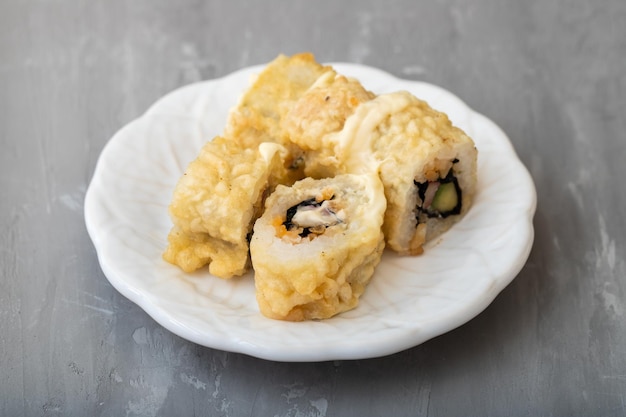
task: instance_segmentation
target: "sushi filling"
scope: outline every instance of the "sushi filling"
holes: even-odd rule
[[[290,232],[296,231],[300,237],[306,237],[312,234],[318,235],[324,233],[327,228],[344,222],[343,210],[337,211],[332,202],[334,195],[331,199],[319,201],[315,198],[311,198],[289,208],[286,213],[286,220],[281,224]]]
[[[414,182],[418,189],[417,193],[419,198],[416,215],[419,224],[420,217],[424,215],[429,218],[445,218],[451,215],[457,215],[461,213],[462,203],[462,192],[457,179],[454,175],[451,168],[445,178],[440,178],[436,181]]]

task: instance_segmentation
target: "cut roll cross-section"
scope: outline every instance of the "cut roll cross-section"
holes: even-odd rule
[[[393,93],[408,101],[407,106],[388,115],[371,133],[363,147],[372,153],[367,156],[375,163],[384,184],[388,207],[385,217],[384,229],[389,246],[400,253],[414,255],[422,252],[424,243],[435,239],[461,219],[470,207],[476,191],[477,150],[471,138],[452,124],[446,115],[433,109],[425,102],[404,93]],[[351,153],[347,159],[353,166],[355,153]]]
[[[255,284],[257,291],[257,299],[261,312],[269,318],[293,321],[328,318],[355,307],[380,260],[384,247],[384,239],[381,228],[386,204],[382,184],[376,175],[346,175],[319,180],[308,178],[295,183],[292,187],[278,186],[275,192],[267,199],[265,213],[256,221],[250,246],[251,256],[255,272]]]

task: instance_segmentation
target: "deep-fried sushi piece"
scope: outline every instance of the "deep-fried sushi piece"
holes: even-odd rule
[[[256,221],[250,246],[251,256],[255,272],[255,283],[260,311],[269,318],[293,321],[328,318],[355,307],[381,258],[384,247],[384,237],[381,230],[386,203],[382,185],[377,175],[346,175],[318,180],[309,178],[296,182],[292,187],[278,186],[275,192],[267,199],[265,213]]]
[[[352,115],[358,106],[367,101],[371,100],[376,96],[371,92],[366,90],[357,80],[348,78],[332,70],[323,74],[295,103],[281,120],[281,125],[286,142],[292,142],[304,151],[305,175],[316,178],[330,177],[337,173],[336,146],[334,135],[343,129],[347,118]]]
[[[388,204],[383,228],[389,247],[402,254],[415,255],[423,251],[423,244],[438,237],[462,218],[469,209],[477,189],[477,150],[472,139],[452,124],[447,115],[432,108],[425,102],[416,98],[405,92],[381,95],[371,102],[372,108],[368,112],[373,112],[376,126],[361,138],[341,139],[350,142],[348,154],[345,159],[346,169],[355,169],[365,163],[377,167],[384,186]],[[350,123],[362,125],[358,117]],[[385,109],[386,116],[381,118],[380,109]]]
[[[279,124],[281,119],[291,107],[296,100],[325,72],[330,71],[330,67],[323,66],[316,62],[313,55],[309,53],[301,53],[289,57],[284,55],[280,55],[266,66],[255,78],[248,89],[244,92],[238,103],[230,112],[224,135],[238,142],[244,147],[252,147],[264,142],[282,142],[282,135]]]
[[[289,174],[283,166],[287,153],[284,147],[275,143],[264,143],[254,148],[243,148],[231,140],[218,137],[204,146],[195,160],[191,162],[175,188],[169,211],[174,226],[168,238],[169,245],[163,256],[166,260],[181,267],[187,273],[209,264],[209,273],[224,278],[243,274],[249,266],[248,241],[254,221],[260,216],[265,198],[278,183],[289,183]]]
[[[347,121],[341,133],[335,138],[339,150],[338,157],[341,170],[352,172],[364,167],[377,170],[385,187],[385,193],[388,204],[383,228],[388,245],[394,250],[402,254],[416,255],[423,251],[423,244],[439,236],[462,218],[469,208],[476,190],[477,151],[473,142],[463,131],[452,124],[446,115],[433,109],[425,102],[406,92],[397,92],[381,95],[359,107]]]

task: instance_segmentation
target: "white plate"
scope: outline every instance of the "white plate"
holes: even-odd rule
[[[479,191],[473,206],[465,218],[418,257],[401,257],[387,251],[357,309],[328,320],[294,323],[271,320],[260,315],[255,299],[252,273],[232,280],[220,280],[203,271],[188,275],[161,259],[171,224],[167,211],[174,186],[188,163],[195,158],[202,144],[222,131],[229,109],[247,87],[250,76],[260,71],[260,66],[244,69],[222,78],[186,86],[163,97],[141,117],[121,129],[103,149],[86,196],[85,219],[103,271],[113,286],[173,333],[201,345],[278,361],[313,361],[367,358],[386,355],[412,347],[461,325],[480,313],[518,273],[527,260],[533,240],[532,218],[535,210],[536,194],[532,180],[505,134],[490,120],[474,112],[455,96],[443,89],[429,84],[398,79],[377,69],[351,64],[333,64],[340,73],[356,77],[369,89],[377,93],[407,90],[449,115],[452,121],[474,138],[479,152]]]

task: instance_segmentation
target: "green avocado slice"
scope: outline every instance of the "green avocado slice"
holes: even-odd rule
[[[437,190],[435,195],[431,204],[431,209],[435,210],[441,213],[445,213],[454,210],[458,203],[458,194],[454,182],[449,182],[447,183],[441,184]]]

